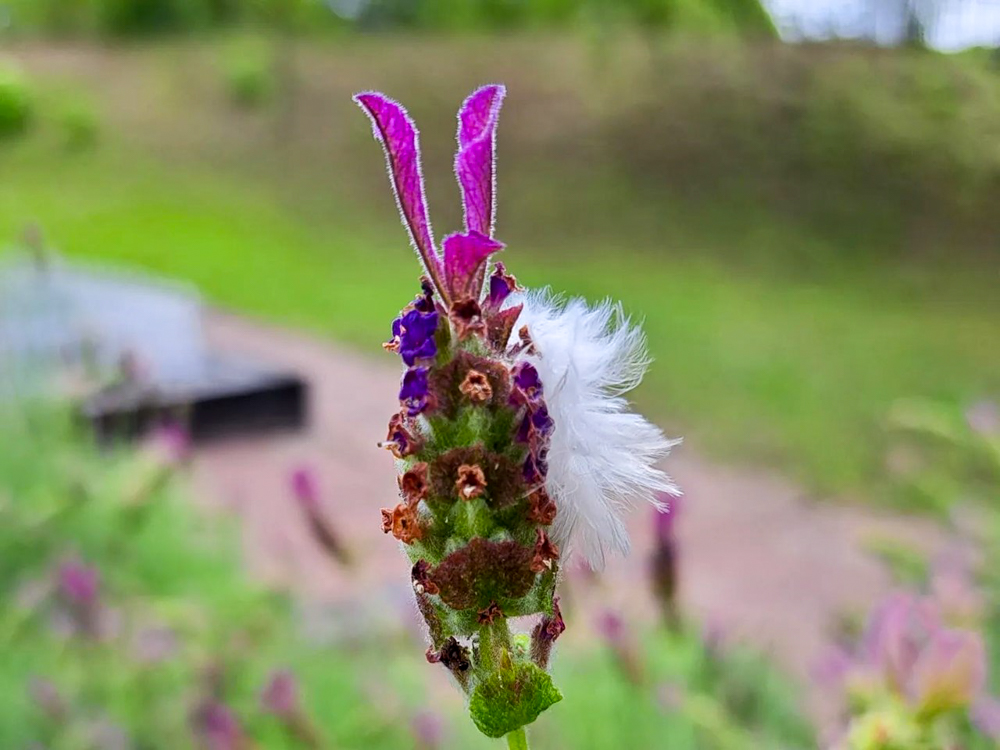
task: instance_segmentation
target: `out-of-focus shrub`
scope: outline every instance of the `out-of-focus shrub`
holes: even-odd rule
[[[210,5],[203,0],[100,0],[97,13],[98,27],[102,32],[113,35],[126,35],[160,33],[170,31],[196,29],[207,25],[212,21]]]
[[[734,29],[750,32],[773,32],[773,26],[763,5],[757,0],[534,0],[422,0],[375,0],[365,3],[335,0],[333,8],[344,7],[354,11],[363,25],[371,27],[475,28],[488,29],[570,24],[584,18],[635,23],[641,26],[703,30]]]
[[[98,139],[100,132],[99,116],[93,107],[84,102],[77,101],[64,104],[62,109],[58,116],[58,124],[61,131],[61,139],[66,149],[70,151],[80,151],[94,146]]]
[[[228,50],[223,61],[224,74],[227,93],[232,102],[238,106],[249,109],[260,107],[272,99],[276,91],[275,70],[273,59],[273,50],[262,45],[242,44]]]
[[[30,86],[26,78],[18,68],[0,63],[0,139],[19,135],[27,129],[31,118],[32,110],[32,94]]]

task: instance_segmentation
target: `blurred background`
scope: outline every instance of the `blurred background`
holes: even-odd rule
[[[531,728],[537,748],[830,748],[856,706],[843,667],[871,657],[858,642],[872,608],[899,589],[932,599],[950,626],[983,636],[988,647],[972,661],[991,678],[963,686],[955,723],[965,748],[995,748],[1000,726],[995,686],[1000,625],[1000,108],[1000,2],[985,0],[0,0],[0,748],[116,748],[484,748],[444,670],[427,665],[404,560],[377,521],[396,493],[391,458],[379,448],[400,375],[379,347],[395,314],[415,294],[418,269],[399,222],[369,123],[349,98],[356,90],[379,89],[405,104],[421,128],[425,179],[439,236],[462,223],[451,170],[457,106],[476,85],[503,81],[509,92],[499,131],[499,236],[507,245],[503,260],[523,285],[622,303],[645,326],[654,362],[634,401],[682,445],[665,465],[686,492],[669,521],[644,508],[633,514],[634,555],[598,574],[566,560],[562,603],[568,626],[554,665],[565,698]]]

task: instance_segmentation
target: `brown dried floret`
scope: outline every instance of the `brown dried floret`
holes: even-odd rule
[[[478,623],[481,625],[492,624],[496,619],[504,617],[503,613],[498,604],[494,601],[489,604],[485,609],[479,611],[477,618]]]
[[[449,317],[455,329],[459,341],[474,335],[484,335],[486,331],[486,325],[483,319],[481,307],[477,301],[471,297],[455,301],[451,306]]]
[[[466,546],[449,554],[431,573],[431,578],[440,590],[441,599],[452,608],[460,610],[486,607],[493,601],[518,598],[526,595],[534,583],[535,575],[530,568],[534,550],[524,547],[512,540],[497,542],[475,537]]]
[[[413,567],[411,573],[412,580],[415,591],[419,594],[425,593],[430,595],[434,595],[440,593],[438,587],[429,577],[431,565],[425,560],[419,560]]]
[[[404,473],[398,480],[401,493],[409,505],[415,505],[427,497],[429,491],[428,476],[428,464],[420,462]]]
[[[443,415],[449,418],[455,417],[460,407],[471,400],[479,406],[506,406],[510,395],[510,375],[508,369],[502,362],[460,350],[452,360],[443,366],[434,368],[429,375],[429,391],[435,398],[436,406]],[[466,383],[472,370],[484,376],[489,387],[489,396],[481,401],[474,401],[467,391],[469,387]],[[476,398],[486,396],[486,388],[478,388]],[[472,375],[472,385],[478,382],[478,378]]]
[[[423,537],[423,529],[420,523],[419,515],[415,507],[402,503],[391,509],[381,509],[383,533],[391,533],[397,539],[405,544],[410,544]]]
[[[455,483],[455,488],[460,498],[467,501],[481,496],[485,491],[487,484],[485,475],[482,469],[476,464],[464,464],[458,467],[457,476]]]
[[[493,395],[493,390],[486,375],[474,369],[470,369],[467,373],[459,388],[460,392],[468,398],[473,403],[482,404],[490,401]]]
[[[475,491],[481,480],[474,472],[462,477],[463,470],[478,468],[482,473],[481,484],[488,503],[492,508],[501,509],[515,504],[523,497],[524,487],[521,467],[506,456],[488,451],[480,446],[454,448],[437,457],[430,465],[430,502],[442,501],[453,502],[458,499],[468,499],[475,496]],[[462,490],[467,488],[472,494],[467,497]]]
[[[529,495],[529,505],[528,520],[546,526],[551,524],[555,518],[557,511],[557,506],[546,491],[544,487],[539,487]]]
[[[543,530],[540,527],[537,531],[537,537],[531,567],[532,571],[538,573],[552,568],[553,562],[559,558],[559,551],[557,546],[551,541]]]

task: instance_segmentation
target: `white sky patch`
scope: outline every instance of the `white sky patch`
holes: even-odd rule
[[[791,40],[836,38],[871,38],[881,44],[892,44],[899,41],[904,31],[903,3],[888,3],[875,0],[764,0],[784,38]],[[926,0],[919,8],[927,26],[927,41],[933,47],[943,51],[957,51],[977,46],[1000,47],[1000,0]]]

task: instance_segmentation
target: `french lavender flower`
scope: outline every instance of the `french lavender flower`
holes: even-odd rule
[[[340,565],[350,564],[350,555],[338,532],[323,510],[318,481],[315,473],[310,467],[301,466],[292,471],[290,482],[292,493],[307,522],[312,537],[328,556]]]
[[[275,670],[270,676],[260,696],[261,707],[265,713],[272,715],[279,720],[289,734],[305,747],[317,748],[322,746],[318,733],[303,706],[301,701],[298,681],[293,673],[287,670]]]
[[[965,746],[957,727],[971,724],[987,735],[989,721],[982,721],[984,708],[988,709],[993,699],[985,695],[987,660],[982,636],[975,631],[950,627],[943,621],[938,603],[931,599],[907,594],[894,594],[874,611],[857,653],[839,655],[835,669],[829,671],[830,682],[844,688],[852,719],[839,746],[851,750],[870,750],[917,747]]]
[[[681,621],[677,597],[678,577],[678,545],[676,531],[676,519],[679,505],[675,501],[670,504],[669,510],[655,509],[653,518],[654,538],[654,547],[651,559],[651,576],[653,591],[660,605],[666,625],[673,631],[679,630]]]
[[[494,238],[496,181],[494,160],[497,122],[506,89],[493,84],[471,93],[458,113],[456,173],[463,198],[465,229],[444,238],[440,253],[434,241],[424,195],[417,129],[402,106],[378,92],[360,93],[354,98],[372,120],[374,136],[384,147],[390,179],[402,219],[425,270],[420,292],[393,323],[386,349],[398,353],[403,363],[398,412],[392,415],[383,445],[396,456],[401,503],[382,511],[382,529],[399,539],[412,564],[412,582],[431,642],[426,658],[447,668],[468,696],[473,722],[489,737],[507,736],[510,747],[527,747],[524,727],[562,697],[546,672],[554,643],[565,629],[555,592],[561,562],[573,548],[599,568],[609,553],[627,553],[629,542],[622,514],[641,500],[660,504],[656,492],[677,493],[669,479],[654,465],[672,446],[657,428],[629,410],[623,395],[638,383],[648,364],[643,336],[616,305],[589,306],[582,300],[561,301],[547,292],[524,292],[502,264],[490,259],[505,246]],[[536,616],[532,633],[511,635],[509,618]]]

